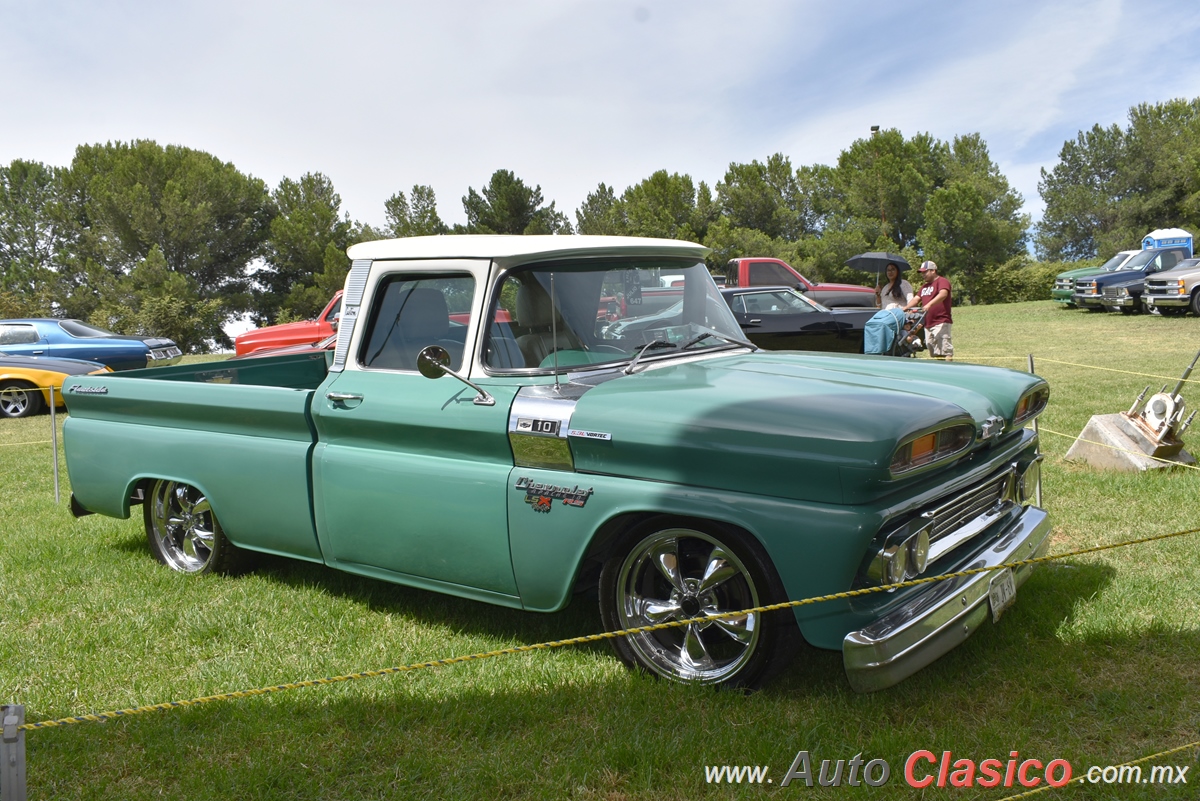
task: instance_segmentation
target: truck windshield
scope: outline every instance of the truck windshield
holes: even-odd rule
[[[1141,270],[1152,260],[1158,255],[1156,251],[1148,250],[1139,253],[1130,258],[1125,264],[1121,265],[1118,269],[1120,271]]]
[[[635,259],[562,262],[519,268],[505,275],[497,289],[487,319],[491,320],[485,345],[484,362],[490,371],[565,371],[630,361],[653,342],[639,363],[695,352],[735,347],[728,339],[744,340],[744,336],[703,263],[669,258]],[[663,286],[666,275],[670,285]]]
[[[1099,269],[1106,271],[1112,271],[1116,269],[1130,256],[1119,253],[1101,265]]]

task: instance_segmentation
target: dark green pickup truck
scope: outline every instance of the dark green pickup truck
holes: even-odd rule
[[[622,660],[667,678],[715,684],[756,685],[784,665],[800,640],[842,652],[849,682],[859,691],[888,687],[933,661],[1011,603],[1028,567],[774,612],[724,613],[1033,556],[1048,547],[1049,519],[1033,502],[1041,458],[1029,422],[1045,407],[1050,389],[1036,376],[1003,369],[881,357],[759,351],[745,340],[704,265],[701,245],[663,240],[601,237],[463,237],[376,241],[353,246],[336,350],[68,379],[65,441],[75,512],[125,517],[141,502],[151,549],[162,562],[184,573],[240,569],[251,552],[280,554],[383,580],[533,611],[560,610],[578,589],[598,586],[603,622],[612,631],[680,620],[690,623],[615,639]],[[659,286],[659,275],[683,276],[678,316],[637,327],[645,287]]]

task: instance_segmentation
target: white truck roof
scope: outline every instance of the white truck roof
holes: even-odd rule
[[[363,242],[352,246],[346,250],[351,259],[358,260],[484,258],[503,263],[537,261],[581,255],[634,255],[692,256],[700,260],[710,252],[708,248],[692,242],[665,239],[611,236],[567,235],[439,235]]]

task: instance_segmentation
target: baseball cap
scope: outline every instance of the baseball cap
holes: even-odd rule
[[[923,272],[929,270],[936,270],[937,268],[936,263],[930,260],[927,260],[922,263],[918,269],[919,272]]]

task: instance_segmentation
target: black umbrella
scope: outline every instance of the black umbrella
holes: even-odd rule
[[[852,257],[844,263],[851,268],[867,272],[879,274],[885,273],[887,264],[891,263],[896,265],[901,273],[911,268],[909,264],[901,255],[884,252],[867,252]]]

